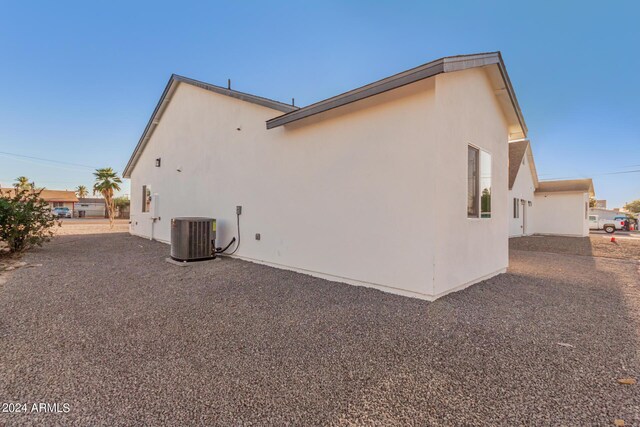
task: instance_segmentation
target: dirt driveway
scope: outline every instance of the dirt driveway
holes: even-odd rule
[[[74,218],[72,219],[62,219],[60,228],[56,228],[56,235],[68,235],[91,234],[98,234],[114,232],[128,232],[129,228],[129,220],[118,219],[114,220],[114,224],[113,228],[110,227],[108,219],[96,219],[88,218],[84,219]]]
[[[0,424],[14,425],[332,425],[611,425],[617,417],[630,425],[640,425],[640,393],[637,385],[621,385],[617,379],[640,377],[640,287],[637,261],[513,250],[508,273],[430,303],[230,259],[196,263],[184,268],[165,263],[168,246],[123,234],[62,236],[24,258],[29,265],[12,272],[0,291],[0,401],[30,404],[37,402],[68,404],[68,413],[0,413]]]
[[[593,234],[588,237],[537,236],[510,238],[510,250],[521,250],[560,253],[589,256],[625,259],[631,259],[640,260],[640,237],[635,233],[631,236],[628,234]],[[615,237],[615,242],[610,241],[612,237]]]

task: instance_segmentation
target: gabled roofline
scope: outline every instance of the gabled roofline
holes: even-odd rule
[[[175,81],[189,84],[195,86],[217,93],[235,98],[287,113],[299,109],[299,107],[262,97],[234,90],[211,84],[186,77],[180,75],[172,74],[172,79]]]
[[[537,170],[535,164],[534,158],[530,141],[529,142],[527,153],[527,155],[526,153],[530,167],[530,170],[533,178],[534,184],[534,189],[537,189],[539,186],[539,178],[537,174]]]
[[[266,98],[242,92],[203,82],[176,74],[172,74],[150,118],[134,151],[123,172],[123,178],[130,178],[132,170],[151,136],[157,126],[162,115],[166,109],[179,83],[184,83],[210,91],[269,108],[286,113],[299,109],[297,107]]]
[[[345,105],[419,81],[439,74],[492,65],[497,65],[499,69],[511,102],[525,137],[528,131],[519,105],[500,52],[485,53],[445,57],[394,75],[358,88],[318,102],[297,110],[289,112],[281,116],[266,121],[267,130],[280,126]]]
[[[509,144],[526,143],[525,152],[524,150],[523,157],[526,156],[535,190],[539,187],[539,178],[537,174],[537,170],[535,164],[531,143],[529,139],[523,139],[521,140],[510,141]],[[518,158],[518,170],[516,176],[520,173],[520,171],[522,164],[522,158]],[[515,176],[513,182],[511,182],[511,178],[510,176],[509,189],[510,191],[515,183]]]

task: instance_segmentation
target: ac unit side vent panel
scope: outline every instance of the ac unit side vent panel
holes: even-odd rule
[[[180,217],[171,219],[171,258],[182,261],[193,261],[214,258],[214,243],[216,235],[215,219],[211,218],[195,217]]]

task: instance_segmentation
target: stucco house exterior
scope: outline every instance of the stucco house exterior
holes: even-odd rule
[[[539,181],[532,151],[530,140],[522,140],[509,143],[509,198],[511,204],[509,226],[509,237],[520,237],[534,234],[584,237],[589,235],[588,213],[589,209],[589,198],[595,196],[593,183],[591,178],[572,180]]]
[[[536,168],[529,140],[522,140],[509,143],[509,198],[511,205],[509,219],[509,237],[516,237],[530,235],[535,233],[535,207],[533,203],[536,189],[539,184]]]
[[[598,208],[597,206],[594,208],[589,208],[589,215],[596,215],[602,219],[613,219],[617,217],[625,217],[627,216],[625,212],[620,210],[616,210],[603,208]]]
[[[72,213],[74,210],[74,205],[78,200],[78,199],[74,191],[62,190],[50,190],[46,189],[41,192],[41,197],[46,201],[47,201],[52,209],[58,207],[67,207]]]
[[[99,218],[105,218],[106,212],[106,204],[104,198],[81,198],[74,204],[75,214],[77,216]]]
[[[131,234],[169,243],[171,218],[181,216],[205,216],[217,218],[217,246],[224,245],[237,234],[236,220],[240,222],[241,243],[234,257],[351,284],[372,287],[388,292],[430,300],[506,271],[508,263],[509,204],[509,141],[527,138],[527,129],[501,55],[497,52],[443,58],[302,108],[175,75],[171,77],[124,172],[124,177],[131,179]],[[241,215],[236,217],[236,206],[243,206]]]
[[[589,209],[589,198],[595,196],[592,178],[583,179],[551,181],[541,181],[536,191],[534,202],[536,206],[536,234],[557,235],[584,237],[589,236],[589,223],[588,219]]]
[[[66,190],[56,190],[42,189],[40,195],[40,197],[46,201],[51,209],[59,207],[67,207],[72,213],[74,210],[74,205],[78,200],[75,192]],[[6,194],[12,194],[15,188],[1,188],[0,190]]]

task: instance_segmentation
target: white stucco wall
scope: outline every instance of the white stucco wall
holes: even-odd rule
[[[504,271],[508,265],[508,229],[507,206],[508,180],[508,126],[485,74],[480,68],[463,72],[436,76],[436,97],[438,113],[437,130],[439,136],[437,149],[433,153],[436,182],[436,233],[437,239],[433,295],[442,295],[454,289],[459,289],[483,279]],[[467,219],[467,148],[469,143],[492,154],[492,218]]]
[[[535,233],[586,237],[589,233],[589,229],[588,216],[585,216],[585,202],[588,206],[589,197],[588,193],[574,192],[558,192],[556,193],[536,193],[534,203],[536,210]]]
[[[533,234],[535,227],[535,222],[536,216],[535,212],[536,206],[534,199],[535,186],[530,167],[526,153],[517,175],[512,188],[509,192],[508,202],[509,230],[509,236],[514,237]],[[514,218],[513,211],[513,199],[515,198],[526,201],[524,205],[520,204],[520,213],[519,218]],[[532,206],[527,205],[530,200],[532,202]]]
[[[349,283],[371,286],[395,293],[429,299],[504,270],[508,264],[507,239],[507,126],[484,71],[475,69],[423,81],[282,127],[266,130],[265,121],[282,113],[181,83],[155,132],[131,174],[131,233],[150,238],[152,231],[151,213],[141,213],[142,185],[149,185],[158,198],[157,212],[161,219],[153,224],[153,238],[168,243],[172,216],[210,216],[218,219],[218,246],[223,246],[236,234],[235,207],[242,204],[241,226],[242,240],[238,257]],[[493,154],[493,219],[466,219],[467,142],[477,145]],[[155,168],[155,158],[162,158],[162,167]],[[255,233],[261,233],[261,241],[254,240]]]

